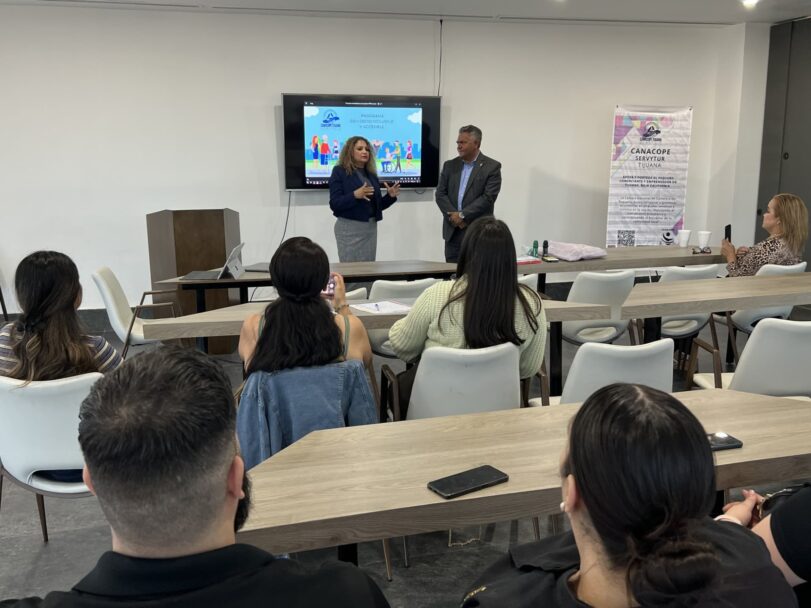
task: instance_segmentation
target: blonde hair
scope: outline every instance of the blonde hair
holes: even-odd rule
[[[366,172],[376,175],[376,171],[375,150],[371,143],[365,137],[359,136],[351,136],[345,143],[340,152],[338,163],[350,176],[356,168],[352,161],[352,152],[357,142],[362,141],[366,143],[369,149],[369,160],[364,168]]]
[[[805,204],[800,197],[792,194],[784,193],[773,196],[776,217],[781,221],[782,231],[781,237],[795,255],[801,256],[808,237],[808,212]]]

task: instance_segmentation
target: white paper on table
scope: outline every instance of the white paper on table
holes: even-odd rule
[[[409,312],[411,308],[411,306],[394,301],[382,301],[374,303],[352,304],[351,307],[366,312],[376,314],[405,314]]]

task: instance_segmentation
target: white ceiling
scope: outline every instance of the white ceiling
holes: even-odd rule
[[[448,19],[509,21],[585,21],[732,24],[747,22],[773,23],[811,16],[811,0],[763,0],[753,9],[745,9],[739,0],[266,0],[0,0],[0,5],[100,6],[126,8],[160,9],[171,8],[203,11],[260,12],[275,14],[436,19],[443,18]]]

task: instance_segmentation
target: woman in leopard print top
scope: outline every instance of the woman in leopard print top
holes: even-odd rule
[[[762,227],[769,233],[769,237],[750,248],[741,246],[737,249],[727,240],[722,241],[721,254],[726,257],[729,276],[753,276],[764,264],[791,265],[799,263],[808,234],[808,214],[804,202],[797,196],[790,194],[777,194],[768,204],[767,210],[763,215]]]

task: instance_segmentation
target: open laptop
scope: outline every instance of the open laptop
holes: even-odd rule
[[[225,278],[239,278],[244,274],[244,270],[241,260],[241,251],[244,246],[244,242],[237,245],[228,256],[224,265],[221,270],[199,271],[193,271],[180,278],[186,280],[213,280]]]

